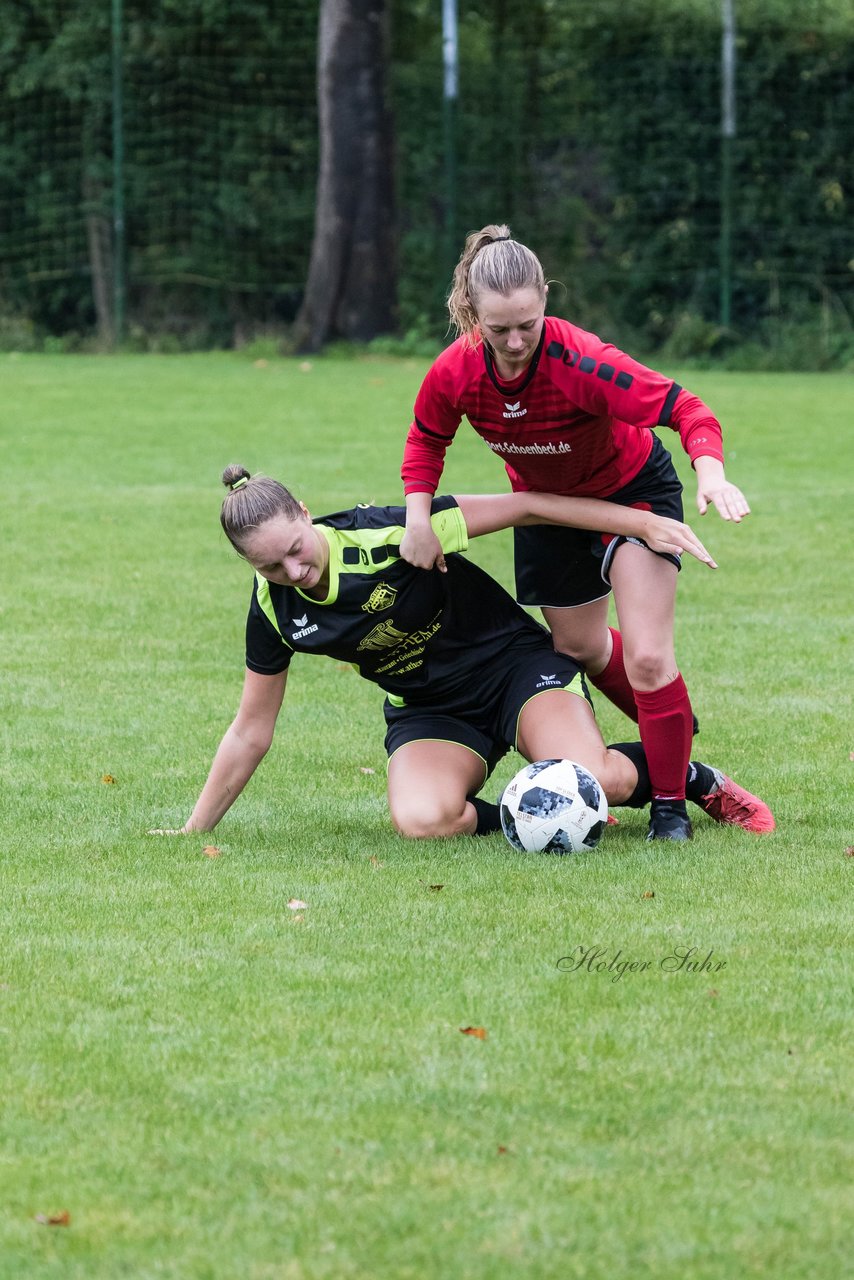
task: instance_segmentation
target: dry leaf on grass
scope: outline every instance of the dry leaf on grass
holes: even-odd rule
[[[70,1225],[71,1219],[69,1210],[64,1210],[59,1213],[51,1215],[39,1214],[35,1215],[35,1221],[41,1225],[66,1227]]]
[[[378,859],[375,855],[371,855],[368,860],[372,866],[376,868],[380,868],[385,865],[385,864]]]
[[[116,783],[116,780],[114,776],[108,773],[102,776],[102,783],[112,785]]]
[[[648,890],[641,894],[642,899],[651,899],[655,897],[654,891]]]
[[[368,767],[360,767],[359,772],[364,775],[374,775],[376,771],[372,768]]]
[[[854,857],[854,846],[848,846],[845,851],[845,856]]]
[[[483,1027],[468,1026],[459,1029],[461,1033],[467,1035],[483,1040],[487,1039],[487,1030]]]
[[[504,1155],[508,1154],[508,1148],[502,1144],[497,1147],[497,1153],[500,1155]]]
[[[202,850],[204,855],[209,858],[216,858],[221,855],[221,851],[216,845],[205,845]]]
[[[290,910],[297,911],[307,909],[309,905],[304,901],[297,898],[292,898],[288,900],[287,906]]]

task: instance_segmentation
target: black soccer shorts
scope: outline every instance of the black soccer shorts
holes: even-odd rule
[[[571,607],[589,603],[610,594],[609,570],[614,553],[626,540],[645,546],[641,539],[553,526],[533,525],[514,529],[514,552],[517,598],[523,605],[545,607]],[[604,500],[626,506],[639,507],[678,520],[683,520],[682,487],[669,453],[656,436],[650,457],[636,477]],[[681,568],[680,556],[670,553],[653,553],[661,555]]]
[[[385,745],[389,759],[401,746],[414,741],[428,740],[457,743],[470,749],[484,761],[484,782],[505,754],[516,746],[519,719],[525,705],[539,694],[551,689],[563,689],[591,701],[580,665],[568,656],[554,651],[546,641],[541,648],[526,649],[517,654],[511,649],[502,660],[503,670],[467,690],[467,705],[451,707],[437,703],[394,706],[386,699],[384,710],[387,727]]]

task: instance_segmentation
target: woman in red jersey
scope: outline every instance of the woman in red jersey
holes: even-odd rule
[[[445,453],[464,415],[505,466],[513,489],[600,498],[682,520],[681,487],[671,457],[651,428],[667,425],[678,432],[697,476],[697,506],[702,515],[712,505],[724,519],[739,522],[750,510],[742,493],[724,475],[720,423],[700,398],[568,321],[545,315],[547,288],[540,260],[502,225],[490,225],[469,236],[455,272],[447,307],[459,338],[435,360],[418,393],[402,464],[408,523],[400,554],[418,568],[443,567],[442,552],[429,524],[430,502],[443,470]],[[638,723],[652,782],[653,798],[648,839],[690,839],[684,784],[694,725],[688,693],[676,662],[673,631],[678,556],[651,551],[641,539],[533,525],[514,530],[517,597],[521,603],[541,608],[557,649],[578,660],[595,686]],[[608,627],[608,598],[612,588],[620,631]]]

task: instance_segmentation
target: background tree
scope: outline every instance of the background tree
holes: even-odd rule
[[[395,324],[394,173],[391,120],[386,83],[389,31],[387,0],[321,0],[318,41],[319,169],[313,242],[304,298],[295,326],[296,347],[303,351],[317,351],[330,337],[339,336],[360,342],[392,330]]]

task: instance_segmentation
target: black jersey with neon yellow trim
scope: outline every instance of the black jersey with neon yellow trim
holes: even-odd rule
[[[472,681],[503,658],[509,646],[551,649],[549,634],[524,611],[492,577],[457,553],[468,547],[467,531],[461,512],[452,496],[433,499],[431,523],[446,555],[447,572],[417,569],[399,557],[399,546],[405,530],[405,508],[362,506],[313,521],[329,543],[329,588],[326,600],[314,600],[295,587],[277,585],[256,574],[246,631],[246,664],[256,674],[277,674],[288,667],[294,652],[322,654],[354,665],[363,677],[380,686],[397,701],[453,704],[464,702]]]

